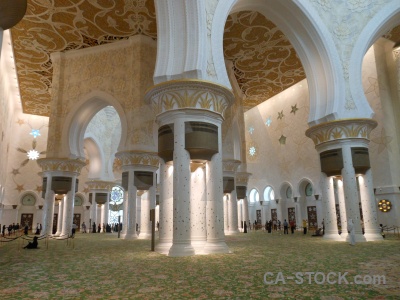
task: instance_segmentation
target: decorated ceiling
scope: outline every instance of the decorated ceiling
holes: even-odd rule
[[[50,111],[52,76],[52,64],[50,56],[51,52],[63,52],[74,49],[80,49],[114,42],[137,34],[141,34],[157,39],[155,6],[153,0],[123,0],[119,1],[103,0],[28,0],[28,8],[25,16],[12,30],[12,36],[23,111],[28,114],[48,116]],[[304,70],[292,46],[285,36],[273,23],[257,12],[244,11],[230,15],[225,26],[224,45],[225,58],[233,62],[234,72],[240,88],[244,96],[243,105],[247,109],[259,104],[305,78]],[[384,36],[394,41],[400,41],[400,25]]]

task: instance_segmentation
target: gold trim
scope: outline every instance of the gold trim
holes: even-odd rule
[[[377,126],[377,122],[375,120],[366,118],[359,118],[357,119],[343,119],[326,122],[319,124],[307,129],[305,133],[307,137],[311,138],[316,146],[326,142],[331,141],[347,139],[365,139],[369,140],[370,132]]]
[[[233,94],[233,90],[231,89],[230,89],[224,85],[207,80],[197,79],[172,79],[174,80],[165,81],[152,86],[145,91],[145,95],[147,94],[154,89],[171,84],[172,85],[182,83],[192,82],[197,83],[204,83],[214,85],[221,88],[225,89]]]

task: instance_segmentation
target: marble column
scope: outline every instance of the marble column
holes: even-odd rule
[[[244,215],[243,220],[244,221],[247,223],[247,227],[249,224],[249,217],[248,202],[247,195],[243,200],[243,211]]]
[[[343,183],[341,179],[337,180],[337,191],[339,206],[340,213],[341,227],[342,232],[341,234],[341,238],[345,240],[347,240],[348,236],[347,225],[347,219],[345,203],[343,185]]]
[[[236,190],[233,190],[230,194],[229,201],[228,199],[228,204],[229,210],[228,208],[229,227],[229,234],[235,234],[239,232],[238,229],[238,218],[237,201]]]
[[[62,227],[63,221],[62,223],[63,217],[63,210],[65,198],[66,197],[62,197],[64,198],[59,201],[58,202],[58,212],[57,229],[57,233],[56,231],[55,236],[60,236],[62,231]]]
[[[191,233],[190,229],[191,223],[190,196],[190,182],[191,178],[190,169],[190,156],[188,152],[185,148],[185,123],[184,114],[180,115],[177,115],[174,121],[174,141],[173,164],[174,168],[173,181],[173,243],[169,251],[169,256],[185,256],[194,255],[195,251],[191,243]]]
[[[226,235],[229,234],[229,198],[230,198],[229,194],[227,194],[223,196],[223,200],[224,214],[224,232]]]
[[[128,189],[125,193],[124,205],[123,218],[123,224],[121,238],[124,239],[137,239],[138,237],[136,230],[137,216],[136,212],[137,210],[137,189],[134,185],[134,171],[131,167],[127,172],[129,172],[128,179]]]
[[[55,195],[54,191],[51,190],[51,182],[52,178],[51,175],[47,175],[47,181],[45,197],[44,199],[43,214],[42,218],[43,234],[47,235],[51,235],[52,233],[53,221],[54,209]]]
[[[243,223],[243,214],[244,216],[243,209],[243,200],[239,200],[238,202],[237,200],[237,205],[238,217],[237,215],[238,228],[239,232],[243,232],[242,221]]]
[[[151,231],[150,210],[150,198],[149,191],[146,191],[142,194],[141,199],[141,218],[140,229],[140,233],[138,237],[140,239],[150,239],[151,237]]]
[[[342,170],[343,185],[345,197],[346,209],[346,215],[348,219],[352,219],[354,224],[355,232],[356,242],[365,242],[366,240],[362,233],[360,213],[359,206],[359,197],[356,180],[356,176],[352,161],[351,146],[350,144],[345,144],[342,148],[343,162],[344,166]]]
[[[374,195],[373,188],[372,174],[371,169],[367,169],[366,174],[358,177],[359,183],[361,203],[362,206],[365,236],[366,240],[369,241],[382,240],[383,238],[380,232],[378,225],[376,207],[375,199]]]
[[[71,189],[66,195],[66,199],[64,203],[63,214],[63,221],[61,234],[62,236],[67,235],[69,235],[68,236],[72,234],[72,226],[73,222],[74,206],[75,190],[76,182],[76,176],[72,176]]]
[[[160,168],[160,184],[161,188],[160,193],[160,200],[159,209],[160,213],[159,218],[160,218],[159,239],[159,243],[156,245],[155,250],[160,253],[164,254],[168,254],[169,250],[172,245],[173,231],[173,166],[166,164],[161,159]]]
[[[203,165],[200,165],[195,171],[191,173],[191,200],[190,204],[191,206],[191,242],[196,254],[202,254],[205,242],[207,237],[206,228],[206,204],[205,173],[205,169]]]
[[[222,202],[223,192],[223,180],[221,146],[221,128],[219,124],[218,137],[218,146],[219,152],[213,155],[211,161],[207,162],[206,173],[207,183],[207,201],[206,210],[207,218],[206,216],[207,224],[207,241],[203,251],[207,254],[216,253],[230,253],[229,249],[225,242],[224,227],[223,200]]]
[[[92,232],[93,224],[94,222],[96,226],[96,229],[98,225],[97,218],[97,209],[96,194],[94,191],[92,194],[91,215],[91,222],[90,227],[91,225],[90,232]]]
[[[335,201],[334,186],[333,181],[333,177],[329,177],[324,173],[322,173],[321,176],[323,182],[322,195],[322,202],[324,214],[324,221],[325,227],[323,239],[333,240],[337,241],[342,240],[338,232],[337,223]]]
[[[109,190],[107,193],[108,194],[107,198],[107,202],[103,204],[102,209],[102,227],[104,223],[105,227],[108,223],[109,219],[109,206],[111,194]],[[105,228],[104,229],[105,231]]]

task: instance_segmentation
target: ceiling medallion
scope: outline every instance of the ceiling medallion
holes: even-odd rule
[[[392,206],[390,201],[388,200],[380,200],[378,204],[379,210],[383,212],[386,212],[390,211]]]

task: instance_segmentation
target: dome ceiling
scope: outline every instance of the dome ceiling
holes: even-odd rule
[[[52,80],[52,63],[50,57],[51,52],[63,52],[73,49],[80,49],[113,42],[138,34],[142,34],[157,39],[155,6],[153,0],[123,0],[119,1],[103,0],[28,0],[28,8],[25,16],[12,30],[12,37],[23,111],[28,114],[48,116],[50,112],[50,95]],[[259,13],[245,11],[230,15],[225,26],[224,43],[224,54],[226,59],[232,61],[234,71],[239,87],[243,94],[243,105],[248,109],[281,92],[292,85],[305,78],[304,70],[293,48],[282,32],[271,22]],[[400,41],[400,25],[385,36],[395,42]]]

